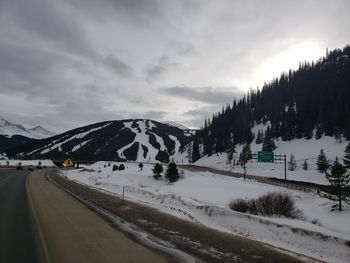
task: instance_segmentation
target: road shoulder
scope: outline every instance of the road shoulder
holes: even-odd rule
[[[30,198],[31,206],[33,210],[34,219],[38,227],[39,238],[43,244],[44,255],[48,260],[49,263],[64,262],[102,262],[169,262],[167,256],[161,253],[150,250],[132,240],[106,222],[103,218],[69,195],[46,180],[44,175],[45,171],[36,171],[29,176],[27,185]]]

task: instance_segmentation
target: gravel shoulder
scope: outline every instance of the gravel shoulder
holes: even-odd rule
[[[74,198],[51,183],[45,177],[45,171],[35,171],[28,178],[27,186],[31,201],[32,212],[35,219],[44,252],[47,262],[54,263],[62,263],[79,262],[90,263],[97,262],[101,263],[108,262],[154,262],[159,263],[171,261],[169,257],[163,253],[157,251],[153,251],[137,243],[128,237],[123,233],[117,230],[99,215]]]
[[[287,263],[292,262],[315,262],[314,260],[298,255],[279,250],[268,245],[246,238],[218,231],[197,223],[182,219],[162,212],[154,208],[135,202],[128,201],[123,204],[117,195],[100,191],[67,179],[57,173],[49,173],[51,179],[64,188],[104,209],[117,216],[140,227],[149,233],[161,238],[163,240],[192,255],[205,262],[228,262],[283,262]]]

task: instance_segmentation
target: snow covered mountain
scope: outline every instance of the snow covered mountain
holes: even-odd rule
[[[162,161],[166,161],[179,152],[181,152],[190,139],[190,134],[181,129],[174,126],[150,120],[142,119],[127,119],[129,120],[111,121],[106,121],[74,129],[50,138],[31,142],[25,145],[11,149],[6,153],[10,156],[21,155],[25,158],[43,158],[58,159],[63,158],[67,155],[74,159],[92,160],[145,161],[152,161],[157,160]]]
[[[47,130],[40,126],[37,126],[33,128],[29,129],[27,129],[21,125],[17,124],[14,124],[2,118],[0,118],[0,135],[6,136],[6,137],[10,138],[15,135],[18,135],[33,139],[41,139],[50,137],[55,135],[56,134],[52,132]]]
[[[190,130],[188,127],[180,123],[169,121],[168,121],[164,122],[164,123],[178,128],[184,130]]]

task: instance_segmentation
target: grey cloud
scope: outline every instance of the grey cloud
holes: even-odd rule
[[[219,106],[211,105],[209,106],[200,106],[195,109],[193,109],[189,110],[184,113],[184,124],[188,125],[190,127],[197,128],[201,127],[204,123],[205,118],[211,118],[213,114],[220,110]]]
[[[165,94],[182,98],[193,101],[197,101],[215,105],[223,105],[227,103],[231,103],[235,98],[242,96],[242,95],[237,89],[232,87],[223,89],[224,88],[200,87],[175,86],[168,88],[162,89],[161,92]]]
[[[160,21],[164,21],[166,20],[162,13],[161,8],[161,2],[154,0],[102,0],[98,1],[92,0],[79,0],[73,1],[67,0],[68,3],[76,8],[78,12],[82,12],[90,18],[94,18],[98,20],[103,20],[113,18],[121,22],[125,22],[129,26],[146,27],[152,25],[157,25]]]
[[[194,55],[198,54],[198,52],[192,45],[188,45],[186,46],[185,46],[181,48],[176,51],[176,54],[182,56],[187,56]]]
[[[189,56],[198,55],[199,53],[199,52],[192,43],[183,41],[173,41],[173,42],[169,44],[169,49],[170,49],[174,50],[174,54],[177,56]]]
[[[160,65],[153,65],[146,67],[145,70],[144,70],[147,77],[147,80],[151,81],[163,74],[166,70],[166,68],[164,66]]]
[[[33,47],[25,46],[10,43],[0,42],[0,72],[2,81],[2,85],[0,85],[1,90],[7,89],[39,93],[48,88],[55,85],[54,79],[58,80],[59,76],[56,75],[58,68],[65,65],[67,66],[75,63],[69,62],[63,56],[53,52],[41,50]]]
[[[30,36],[40,38],[51,45],[56,46],[77,54],[83,55],[90,54],[92,50],[87,39],[83,28],[79,22],[74,16],[68,15],[65,9],[55,1],[47,0],[33,0],[29,1],[23,0],[10,1],[4,0],[0,13],[0,15],[6,20],[11,20],[10,26],[16,26],[18,31],[22,30],[21,34],[33,34]]]
[[[142,114],[143,118],[155,120],[161,120],[166,116],[166,112],[162,111],[148,111]]]
[[[166,55],[163,55],[158,58],[156,63],[148,66],[144,69],[144,73],[146,74],[146,79],[151,82],[152,81],[157,79],[161,77],[167,70],[177,68],[181,66],[181,64],[174,61],[171,57]]]
[[[257,1],[199,1],[185,0],[171,1],[149,0],[0,0],[0,99],[0,109],[5,118],[7,114],[25,120],[31,116],[31,125],[37,123],[62,130],[97,121],[131,117],[145,117],[162,120],[169,115],[190,126],[200,126],[205,116],[210,116],[226,103],[231,103],[234,98],[242,95],[234,88],[227,87],[233,83],[257,82],[255,72],[262,63],[290,46],[309,40],[324,48],[340,47],[350,41],[348,32],[350,17],[348,13],[350,1],[340,0],[335,4],[331,1]],[[176,114],[171,112],[179,98],[186,100],[183,109],[178,110]],[[207,85],[224,88],[212,88]],[[161,89],[157,87],[170,87]]]
[[[116,73],[120,76],[127,77],[131,77],[134,71],[132,67],[123,61],[119,59],[115,56],[114,55],[110,55],[103,59],[104,64],[108,66]]]

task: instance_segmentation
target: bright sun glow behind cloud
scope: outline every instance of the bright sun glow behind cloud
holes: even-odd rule
[[[262,62],[261,66],[258,67],[254,74],[254,79],[258,81],[259,88],[264,82],[268,82],[274,78],[278,77],[282,72],[286,72],[290,69],[297,69],[300,62],[305,61],[311,62],[316,60],[325,55],[326,50],[323,49],[320,45],[315,42],[309,41],[305,41],[291,46],[282,52],[278,53],[274,56],[269,58]]]

